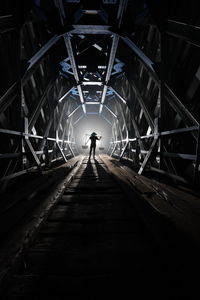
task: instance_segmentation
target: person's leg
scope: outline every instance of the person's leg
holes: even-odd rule
[[[91,157],[92,149],[92,145],[90,146],[89,159]]]
[[[95,157],[95,150],[96,146],[94,146],[93,149],[93,157]]]

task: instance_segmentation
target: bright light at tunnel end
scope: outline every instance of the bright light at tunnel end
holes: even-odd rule
[[[89,142],[88,139],[92,132],[95,132],[97,135],[102,137],[102,139],[98,141],[97,140],[96,154],[106,153],[110,144],[111,136],[111,126],[102,118],[98,115],[87,115],[79,121],[76,125],[74,129],[74,133],[75,141],[78,152],[83,154],[88,155],[89,151],[90,141]],[[85,145],[87,140],[88,149],[84,149],[81,147]],[[100,150],[99,148],[104,148],[104,150]]]

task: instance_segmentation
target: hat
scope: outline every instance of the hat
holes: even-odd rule
[[[91,135],[97,135],[94,131]]]

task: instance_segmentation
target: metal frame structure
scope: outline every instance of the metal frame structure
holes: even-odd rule
[[[109,4],[109,1],[102,1],[101,5],[93,10],[83,7],[81,2],[53,1],[58,24],[46,14],[45,21],[40,19],[42,8],[34,5],[24,12],[23,18],[19,18],[21,10],[9,3],[1,17],[1,44],[2,64],[5,75],[0,96],[0,133],[3,143],[0,147],[1,169],[1,181],[4,187],[11,179],[36,169],[40,172],[46,167],[51,167],[51,163],[57,160],[65,161],[77,153],[74,137],[74,126],[84,117],[92,113],[97,114],[112,127],[112,135],[107,154],[132,161],[140,175],[146,170],[162,173],[176,180],[198,184],[199,180],[200,150],[200,124],[198,99],[200,82],[199,38],[199,27],[191,20],[187,24],[183,15],[181,20],[177,17],[175,8],[169,7],[168,14],[160,7],[148,3],[142,7],[135,1],[120,0]],[[186,82],[182,73],[189,70],[187,77],[188,86],[183,88],[182,83]],[[192,53],[194,61],[190,66],[186,62]],[[88,107],[98,107],[98,113],[88,111]],[[90,88],[96,89],[96,94],[90,97]],[[15,50],[14,54],[9,53],[13,46]],[[137,16],[145,15],[143,21]],[[192,8],[191,14],[195,14],[196,9]],[[133,14],[136,22],[131,22]],[[128,27],[133,23],[133,28]],[[61,65],[66,67],[61,70]]]

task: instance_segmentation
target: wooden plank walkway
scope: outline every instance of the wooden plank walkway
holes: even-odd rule
[[[179,281],[175,277],[169,267],[168,262],[162,250],[146,227],[139,215],[136,208],[128,201],[126,195],[107,170],[102,160],[85,158],[77,173],[41,229],[36,239],[24,258],[21,268],[17,268],[10,280],[1,298],[2,300],[33,299],[41,300],[52,299],[56,300],[79,299],[85,298],[89,300],[102,299],[114,299],[118,296],[122,299],[144,299],[151,297],[158,299],[179,299],[180,291]]]

